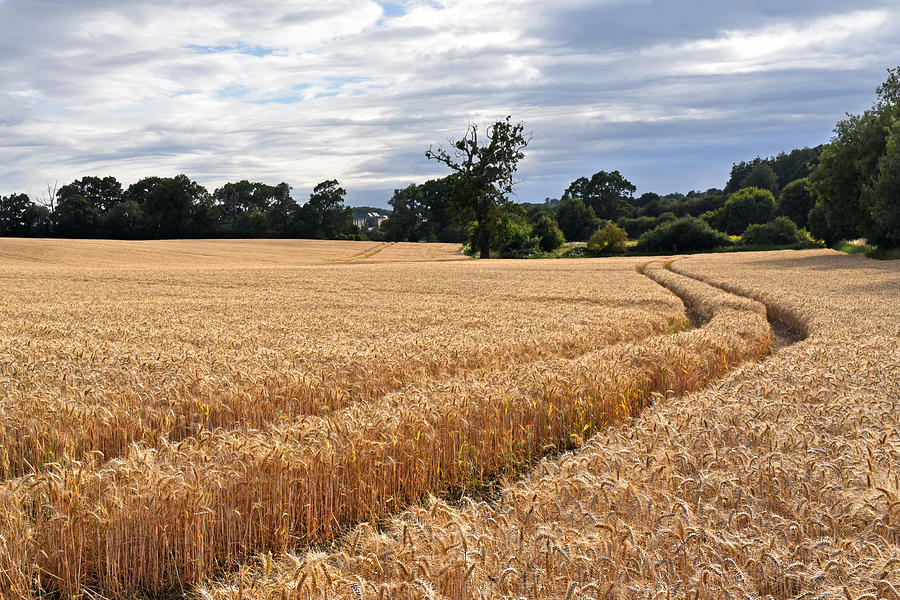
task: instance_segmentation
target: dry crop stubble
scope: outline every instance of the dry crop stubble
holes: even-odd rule
[[[542,462],[524,481],[507,485],[492,504],[464,501],[456,506],[437,499],[403,513],[380,532],[362,524],[329,552],[267,557],[223,583],[197,590],[204,598],[605,598],[609,597],[684,598],[846,598],[850,600],[900,598],[900,325],[900,266],[816,251],[691,257],[672,264],[680,272],[764,301],[769,314],[789,318],[809,336],[758,363],[745,364],[707,390],[654,404],[629,427],[608,429],[577,452]]]

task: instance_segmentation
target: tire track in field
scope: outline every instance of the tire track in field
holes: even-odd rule
[[[396,244],[396,242],[382,242],[374,246],[365,250],[335,260],[335,262],[351,262],[368,259],[369,258]]]
[[[720,285],[686,273],[680,272],[672,268],[672,264],[678,259],[663,261],[651,261],[638,267],[637,271],[678,297],[684,304],[690,327],[684,331],[705,327],[710,321],[711,315],[698,306],[695,297],[669,282],[659,280],[647,273],[647,269],[660,262],[666,271],[745,300],[758,303],[764,306],[771,333],[772,343],[770,354],[803,340],[808,336],[806,322],[788,307],[781,306],[767,299],[751,294],[739,289]],[[494,478],[474,491],[470,490],[464,494],[462,490],[446,494],[443,499],[459,504],[465,496],[490,503],[499,496],[501,482],[514,482],[522,477],[511,478],[505,474]],[[570,448],[556,448],[533,460],[534,465],[542,459],[572,450]],[[521,477],[526,473],[520,472]]]
[[[681,299],[692,324],[691,328],[681,333],[688,333],[693,329],[723,326],[710,324],[720,310],[732,308],[752,311],[760,316],[765,305],[746,295],[726,291],[693,277],[685,276],[672,271],[669,264],[662,261],[651,261],[638,268],[638,272],[665,288]],[[574,446],[558,441],[558,445],[547,451],[535,455],[526,463],[511,471],[503,469],[477,488],[451,489],[440,496],[451,504],[461,508],[472,504],[466,499],[473,499],[480,505],[496,506],[502,497],[503,490],[519,481],[542,459],[573,450]],[[265,568],[266,574],[249,569],[239,571],[234,579],[228,581],[228,585],[213,589],[214,594],[202,589],[204,598],[227,599],[227,591],[235,586],[248,591],[248,595],[241,598],[248,598],[267,595],[261,589],[253,590],[254,586],[264,582],[270,570],[276,572],[270,561]],[[387,534],[384,530],[364,523],[347,533],[334,546],[336,553],[340,547],[355,549],[359,547],[368,548],[372,546],[366,538],[371,535],[383,536]],[[378,584],[371,585],[355,573],[338,574],[335,568],[332,572],[336,586],[331,588],[339,597],[341,592],[360,594],[361,587],[367,593],[378,593]],[[709,299],[695,293],[705,288],[717,295],[724,293],[734,299],[713,306]],[[693,393],[709,388],[712,383],[719,380],[739,364],[731,363],[724,371],[701,386],[685,391]],[[785,323],[767,315],[767,320],[774,336],[776,328],[786,327]],[[333,562],[328,557],[317,554],[320,568],[324,570],[323,560],[339,564],[341,559]],[[298,562],[296,558],[285,562],[285,567],[292,566],[296,569]],[[653,400],[651,392],[647,392],[647,402],[642,405],[646,408]],[[792,343],[800,339],[793,334],[787,342]],[[422,518],[419,510],[411,519]],[[751,351],[748,358],[755,360]],[[404,523],[402,536],[406,536]],[[338,581],[339,577],[346,580]]]
[[[656,279],[678,279],[699,297],[687,303],[699,311],[721,306],[728,315],[712,316],[707,334],[691,331],[603,349],[572,360],[555,359],[532,369],[512,368],[501,382],[450,382],[418,389],[292,426],[248,435],[217,431],[198,439],[112,461],[99,470],[65,471],[40,482],[32,520],[41,528],[36,547],[40,570],[64,596],[86,592],[106,596],[159,595],[202,582],[220,568],[234,568],[254,553],[327,542],[361,522],[377,520],[396,514],[425,495],[456,488],[472,489],[473,483],[501,474],[516,474],[552,449],[570,448],[575,439],[629,420],[659,395],[677,395],[704,387],[741,362],[759,359],[770,346],[762,306],[655,267]],[[63,495],[77,475],[77,494]],[[222,460],[222,469],[199,468]],[[76,529],[67,526],[79,514]],[[153,554],[155,563],[138,558]],[[184,508],[204,505],[203,511]]]
[[[766,309],[766,316],[772,331],[774,351],[804,340],[808,337],[808,323],[796,310],[775,301],[765,296],[747,291],[735,286],[721,284],[686,272],[677,268],[673,268],[673,265],[679,258],[666,262],[665,268],[672,272],[721,290],[727,293],[756,301],[763,305]]]

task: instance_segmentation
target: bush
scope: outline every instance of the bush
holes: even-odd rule
[[[713,229],[703,220],[693,217],[684,217],[677,220],[665,223],[641,236],[637,246],[638,250],[650,252],[673,253],[688,251],[695,251],[710,250],[718,247],[731,245],[731,241],[726,234]]]
[[[593,233],[587,242],[586,248],[589,253],[597,255],[621,253],[625,251],[625,243],[628,237],[626,231],[612,222],[608,222]]]
[[[826,207],[821,203],[817,203],[808,214],[808,229],[810,233],[814,238],[824,240],[827,245],[831,245],[838,241],[840,237],[839,233],[833,228],[829,222]]]
[[[552,218],[546,215],[542,215],[533,226],[533,233],[538,238],[540,248],[545,252],[552,252],[562,246],[565,240],[563,233]]]
[[[730,234],[736,235],[742,233],[750,224],[759,223],[767,223],[775,217],[776,204],[773,194],[768,190],[752,187],[747,187],[732,193],[717,216],[718,222],[714,224]]]
[[[657,227],[662,223],[675,220],[676,216],[672,211],[661,213],[658,217],[645,216],[633,218],[623,218],[618,220],[616,224],[625,229],[629,237],[636,239],[648,231]]]
[[[807,178],[796,180],[788,184],[782,191],[778,202],[777,211],[778,215],[787,217],[793,221],[798,227],[808,227],[808,216],[815,204],[815,200],[806,188]]]
[[[749,225],[743,234],[741,241],[743,245],[766,246],[775,246],[792,245],[804,241],[794,222],[785,216],[781,216],[768,223]]]
[[[497,225],[494,241],[498,257],[503,258],[529,258],[540,254],[539,239],[534,235],[530,226],[526,223],[520,223],[508,218],[501,218]]]

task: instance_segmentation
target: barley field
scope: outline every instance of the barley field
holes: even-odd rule
[[[900,273],[897,265],[820,251],[583,260],[470,261],[451,245],[245,240],[132,242],[0,239],[0,541],[0,598],[472,598],[886,598],[900,600]]]

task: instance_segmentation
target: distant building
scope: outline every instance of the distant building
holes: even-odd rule
[[[369,212],[353,218],[353,224],[361,229],[374,229],[379,228],[382,222],[388,218],[386,215],[374,212]]]

